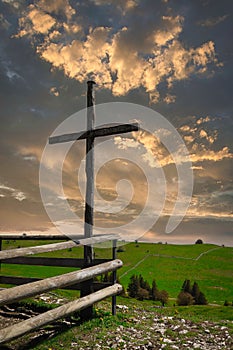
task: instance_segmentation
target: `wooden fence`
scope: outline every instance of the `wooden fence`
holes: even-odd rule
[[[0,284],[12,284],[16,286],[0,290],[0,306],[19,301],[23,299],[56,289],[81,289],[84,283],[91,285],[91,289],[93,293],[83,296],[76,300],[34,317],[30,318],[15,325],[0,330],[0,344],[7,342],[50,323],[58,319],[69,315],[75,312],[90,308],[94,303],[112,295],[112,313],[116,314],[116,295],[122,290],[122,286],[116,283],[116,270],[122,266],[122,262],[116,258],[116,235],[106,235],[104,236],[96,236],[89,238],[75,237],[75,241],[66,241],[23,248],[20,248],[0,251],[0,262],[10,264],[21,264],[47,266],[55,266],[83,268],[78,270],[57,276],[40,280],[34,278],[14,276],[0,276]],[[112,241],[112,259],[94,259],[92,265],[84,268],[84,259],[66,258],[28,257],[29,255],[60,250],[90,244],[100,243],[106,241]],[[0,234],[0,248],[3,240],[8,240],[12,239],[17,240],[34,240],[38,239],[43,240],[49,239],[64,240],[69,238],[62,235],[58,236],[42,235],[24,235]],[[108,272],[113,272],[112,283],[105,284],[93,282],[93,278]]]

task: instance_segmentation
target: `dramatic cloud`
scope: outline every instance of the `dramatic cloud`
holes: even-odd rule
[[[209,18],[205,20],[201,21],[198,22],[198,24],[204,27],[212,27],[217,25],[225,20],[229,15],[222,15],[224,16],[220,16],[215,18]]]
[[[133,0],[91,0],[93,1],[95,5],[99,6],[106,5],[112,6],[112,5],[117,7],[122,13],[124,16],[126,13],[126,12],[136,7],[137,5],[137,1]]]
[[[203,124],[213,120],[208,116],[197,119],[195,127],[187,125],[182,125],[179,129],[188,148],[190,155],[190,160],[194,163],[198,163],[206,161],[211,161],[216,162],[225,159],[233,159],[233,154],[227,146],[225,146],[219,149],[211,149],[210,147],[217,141],[218,135],[218,131],[215,129],[207,132],[203,127]],[[169,131],[161,129],[162,130],[155,130],[150,133],[145,131],[141,131],[133,134],[134,138],[130,139],[119,136],[115,137],[115,143],[120,149],[135,148],[142,146],[144,147],[144,153],[142,156],[145,161],[149,163],[151,167],[163,167],[177,163],[177,158],[182,163],[189,161],[184,157],[179,157],[179,153],[183,149],[177,150],[175,154],[170,154],[163,143],[160,140],[160,136],[167,132],[169,137]],[[207,145],[203,143],[203,140],[207,141]]]
[[[26,199],[26,195],[22,192],[18,190],[11,187],[5,186],[7,185],[0,184],[0,191],[2,192],[0,196],[3,198],[4,197],[12,197],[21,202],[22,201],[25,199]]]
[[[129,91],[143,86],[150,96],[151,104],[160,101],[160,92],[159,85],[163,82],[167,84],[167,88],[171,89],[176,81],[187,79],[193,75],[204,75],[208,70],[208,66],[220,66],[216,57],[214,44],[213,40],[206,42],[197,47],[186,48],[179,39],[183,29],[184,18],[181,16],[163,15],[158,18],[160,25],[151,27],[151,31],[144,31],[140,45],[133,38],[133,32],[136,28],[128,26],[127,21],[116,31],[113,27],[101,26],[91,27],[85,35],[86,30],[77,16],[73,18],[77,11],[66,1],[59,1],[52,5],[47,1],[43,0],[29,6],[19,21],[20,29],[17,36],[29,36],[37,48],[37,53],[54,67],[62,69],[66,75],[81,82],[94,76],[97,83],[102,87],[110,89],[115,96],[126,95]],[[136,1],[131,0],[123,2],[99,0],[94,0],[95,6],[108,5],[115,6],[121,9],[124,13],[137,7]],[[168,104],[175,101],[175,96],[169,93],[162,100]],[[60,11],[64,12],[62,21],[57,15]],[[39,41],[38,34],[42,34]]]

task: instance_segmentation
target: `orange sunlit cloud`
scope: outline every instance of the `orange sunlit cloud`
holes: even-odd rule
[[[95,79],[98,85],[110,89],[114,95],[124,95],[133,89],[143,86],[149,94],[151,103],[155,103],[160,100],[159,83],[167,82],[168,90],[172,88],[174,82],[188,78],[193,74],[204,74],[207,70],[208,65],[212,64],[216,66],[220,64],[217,60],[213,41],[206,42],[198,47],[186,48],[178,38],[183,30],[184,17],[180,16],[161,16],[161,27],[154,30],[146,37],[140,47],[131,43],[130,38],[131,34],[127,25],[114,32],[112,27],[101,26],[91,28],[83,41],[83,31],[80,23],[72,21],[72,15],[77,14],[67,0],[62,0],[51,6],[45,1],[40,1],[36,5],[29,5],[24,15],[20,19],[20,28],[17,37],[27,36],[32,37],[40,33],[44,35],[44,39],[37,48],[38,54],[56,68],[63,69],[66,75],[79,81],[83,81],[95,74]],[[123,12],[132,10],[137,5],[134,0],[123,2],[115,3]],[[66,14],[66,20],[60,22],[53,16],[60,11]],[[175,102],[175,95],[169,94],[162,100],[168,104]],[[67,33],[76,34],[75,38],[72,34],[69,42],[63,43],[64,28]],[[110,2],[95,0],[95,4],[99,6]]]

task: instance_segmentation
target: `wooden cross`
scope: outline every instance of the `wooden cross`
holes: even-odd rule
[[[84,234],[85,238],[89,238],[92,237],[93,231],[93,225],[94,217],[93,213],[94,209],[94,141],[96,137],[102,137],[135,131],[139,131],[139,127],[138,123],[118,124],[118,125],[96,128],[94,126],[95,122],[94,99],[94,94],[93,89],[94,81],[87,81],[87,130],[77,133],[65,134],[58,136],[49,137],[49,144],[53,144],[66,142],[83,139],[86,139],[86,162],[85,166],[86,178],[86,188],[85,211]],[[90,246],[86,245],[84,248],[84,266],[88,266],[92,264],[93,260],[93,249],[91,245]],[[91,291],[91,283],[87,283],[80,292],[82,296],[89,294]],[[91,315],[91,311],[89,315],[87,309],[85,317],[89,317]]]
[[[86,164],[85,168],[87,181],[86,186],[85,216],[84,231],[84,235],[86,239],[92,237],[93,231],[93,222],[94,214],[93,216],[94,204],[94,141],[96,137],[107,136],[130,132],[139,130],[139,126],[138,123],[119,124],[118,125],[96,128],[94,128],[95,121],[94,100],[93,85],[96,83],[93,81],[87,81],[87,129],[88,130],[76,133],[66,134],[55,136],[49,138],[49,144],[63,143],[66,142],[83,139],[86,139]],[[91,247],[86,246],[86,251],[84,255],[85,265],[91,265],[93,258],[93,253]]]

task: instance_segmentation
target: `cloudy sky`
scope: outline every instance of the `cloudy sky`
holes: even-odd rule
[[[233,4],[231,0],[88,0],[82,1],[66,0],[48,1],[0,0],[0,29],[1,33],[0,50],[1,147],[0,198],[0,232],[57,232],[59,225],[66,218],[58,215],[55,226],[44,209],[61,212],[60,204],[67,199],[72,212],[82,217],[84,208],[82,192],[78,186],[78,169],[84,155],[84,142],[74,144],[66,157],[63,169],[64,198],[57,192],[55,184],[50,181],[43,185],[55,201],[42,204],[39,185],[39,169],[42,153],[49,137],[59,124],[75,113],[86,107],[86,81],[93,78],[96,82],[96,103],[123,102],[139,104],[158,112],[170,122],[181,136],[188,150],[194,177],[193,192],[190,205],[183,220],[173,232],[166,233],[166,224],[177,200],[179,179],[174,158],[162,141],[165,130],[151,127],[151,134],[146,132],[134,133],[128,136],[120,135],[112,138],[112,144],[120,154],[134,151],[139,152],[146,171],[165,179],[167,192],[163,209],[159,204],[164,195],[164,191],[154,190],[154,212],[150,207],[145,217],[156,217],[142,239],[176,243],[193,243],[198,238],[202,238],[205,242],[232,245],[233,197],[232,168],[233,155],[232,132],[233,128],[232,115],[233,68],[232,27]],[[127,230],[125,225],[136,218],[142,211],[146,201],[148,185],[142,168],[132,162],[123,160],[119,158],[108,162],[99,171],[97,177],[97,187],[104,200],[95,199],[99,209],[95,215],[96,226]],[[129,180],[123,184],[122,196],[130,196],[130,203],[123,209],[121,200],[116,202],[120,212],[109,213],[107,202],[112,203],[117,199],[116,183],[122,179]],[[54,152],[53,160],[44,165],[51,169],[57,161]],[[159,220],[155,222],[160,211]]]

